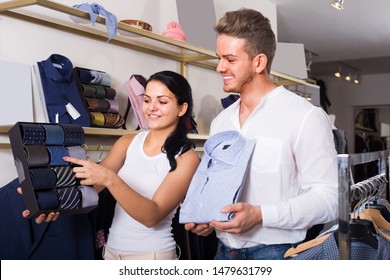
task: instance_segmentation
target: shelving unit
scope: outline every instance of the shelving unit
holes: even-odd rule
[[[9,17],[57,29],[63,31],[105,42],[107,41],[107,33],[105,29],[105,17],[97,16],[96,26],[86,26],[72,22],[70,16],[77,17],[85,20],[89,20],[89,14],[81,10],[48,0],[16,0],[0,3],[0,14]],[[187,65],[194,65],[208,69],[215,70],[218,60],[217,56],[213,51],[168,38],[158,34],[118,22],[118,34],[108,43],[136,50],[153,55],[169,59],[174,60],[180,63],[180,73],[185,76]],[[275,71],[270,71],[275,83],[280,85],[305,84],[306,81],[283,74]],[[131,36],[126,36],[127,32]]]
[[[78,9],[49,0],[15,0],[0,2],[0,16],[5,16],[55,29],[104,42],[107,42],[107,32],[105,26],[105,18],[100,16],[97,17],[95,26],[79,24],[74,22],[70,17],[76,17],[89,22],[90,18],[88,13]],[[186,77],[186,69],[187,65],[193,65],[207,69],[215,70],[219,59],[213,51],[168,38],[158,34],[118,22],[118,34],[111,40],[107,43],[135,50],[156,56],[176,61],[180,64],[180,73]],[[84,128],[86,135],[102,137],[100,136],[118,137],[126,133],[135,133],[135,131],[131,131],[120,129]],[[307,82],[275,71],[271,71],[271,75],[275,83],[279,85],[304,84]],[[207,135],[200,135],[194,134],[189,137],[196,142],[203,142],[207,139]],[[8,133],[9,126],[2,126],[0,129],[0,134]],[[2,144],[2,147],[8,144]]]
[[[126,130],[122,129],[110,129],[100,128],[88,127],[84,127],[83,129],[86,136],[95,137],[99,137],[118,138],[123,135],[131,133],[137,133],[137,131]],[[204,142],[208,139],[208,135],[200,134],[194,134],[190,133],[192,134],[188,134],[188,138],[192,140],[196,144],[197,148],[196,151],[202,152],[201,146],[202,147]],[[86,148],[91,151],[103,151],[110,150],[111,146],[107,145],[97,144],[93,145],[87,144]],[[8,134],[8,131],[11,129],[12,125],[0,125],[0,134]],[[0,149],[11,149],[11,145],[8,143],[0,143]]]

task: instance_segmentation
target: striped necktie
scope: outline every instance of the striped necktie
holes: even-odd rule
[[[57,180],[56,181],[56,187],[64,187],[73,186],[77,184],[77,180],[71,166],[57,166],[52,168],[54,171],[56,175]]]
[[[62,188],[56,189],[56,190],[58,194],[60,206],[58,207],[61,209],[77,209],[81,207],[81,195],[77,188],[75,187],[68,187],[66,188]]]

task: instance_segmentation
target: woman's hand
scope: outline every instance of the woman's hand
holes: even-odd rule
[[[73,167],[73,171],[75,174],[76,178],[81,179],[80,184],[83,185],[98,185],[107,186],[109,183],[114,173],[109,169],[101,165],[96,163],[89,159],[85,160],[80,159],[71,157],[64,157],[63,159],[68,162],[77,165],[76,167]]]

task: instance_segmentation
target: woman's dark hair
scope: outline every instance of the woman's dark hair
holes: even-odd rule
[[[161,71],[150,76],[147,82],[154,81],[158,81],[164,84],[175,96],[179,105],[186,103],[189,105],[184,115],[180,117],[176,128],[166,140],[161,150],[166,153],[171,167],[170,172],[175,170],[177,166],[175,156],[180,155],[193,148],[196,146],[187,138],[187,123],[192,115],[193,106],[192,91],[191,87],[186,79],[181,75],[172,71]]]

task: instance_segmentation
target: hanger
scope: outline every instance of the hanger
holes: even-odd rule
[[[380,235],[386,239],[390,241],[390,235],[383,231],[383,230],[390,231],[390,223],[386,220],[384,218],[379,210],[377,209],[370,208],[369,204],[365,204],[365,209],[360,210],[358,214],[360,218],[372,221],[375,228],[375,231]],[[381,177],[385,179],[375,178],[367,183],[369,184],[367,185],[371,186],[372,194],[372,196],[376,197],[380,195],[381,191],[381,186],[384,186],[384,182],[388,182],[387,181],[386,177]]]
[[[89,150],[89,149],[88,145],[85,143],[83,144],[82,145],[83,150],[84,149],[87,154]]]
[[[390,222],[384,219],[379,210],[377,209],[367,208],[369,209],[363,209],[363,210],[359,212],[359,216],[364,219],[368,219],[374,222],[374,223],[379,229],[383,229],[389,231],[390,231]]]
[[[104,152],[104,148],[103,145],[100,144],[97,148],[97,151],[101,151],[101,152],[97,161],[97,163],[100,163],[102,161],[102,157]]]
[[[321,244],[330,236],[331,236],[332,232],[331,232],[324,235],[317,237],[313,239],[300,244],[296,247],[293,247],[287,250],[284,255],[284,258],[293,257],[304,251],[317,246]]]
[[[356,241],[362,242],[376,249],[378,248],[378,240],[376,236],[374,235],[378,234],[372,221],[370,220],[358,218],[359,219],[352,219],[349,224],[350,228],[350,234],[351,242]]]
[[[381,204],[377,203],[377,199],[373,200],[375,201],[371,201],[365,205],[365,208],[368,209],[375,210],[373,209],[378,210],[378,211],[382,217],[381,220],[383,219],[388,223],[390,223],[390,212],[386,206]],[[382,177],[378,177],[374,179],[371,183],[371,184],[376,185],[376,197],[378,198],[383,191],[387,182],[386,176],[380,176]],[[375,214],[373,215],[377,215],[379,214]]]
[[[349,224],[350,230],[350,234],[351,242],[355,241],[364,243],[376,249],[378,248],[378,240],[375,234],[378,234],[372,221],[367,219],[361,219],[358,212],[356,210],[360,208],[365,201],[371,196],[372,192],[372,188],[368,185],[363,182],[359,182],[353,186],[353,194],[356,190],[359,194],[359,195],[354,194],[356,198],[360,198],[358,202],[355,206],[353,212],[357,213],[357,217],[351,218]]]
[[[383,218],[383,219],[389,223],[390,223],[390,213],[386,206],[381,204],[379,204],[376,202],[371,202],[366,205],[365,204],[366,209],[378,210],[378,211]]]

